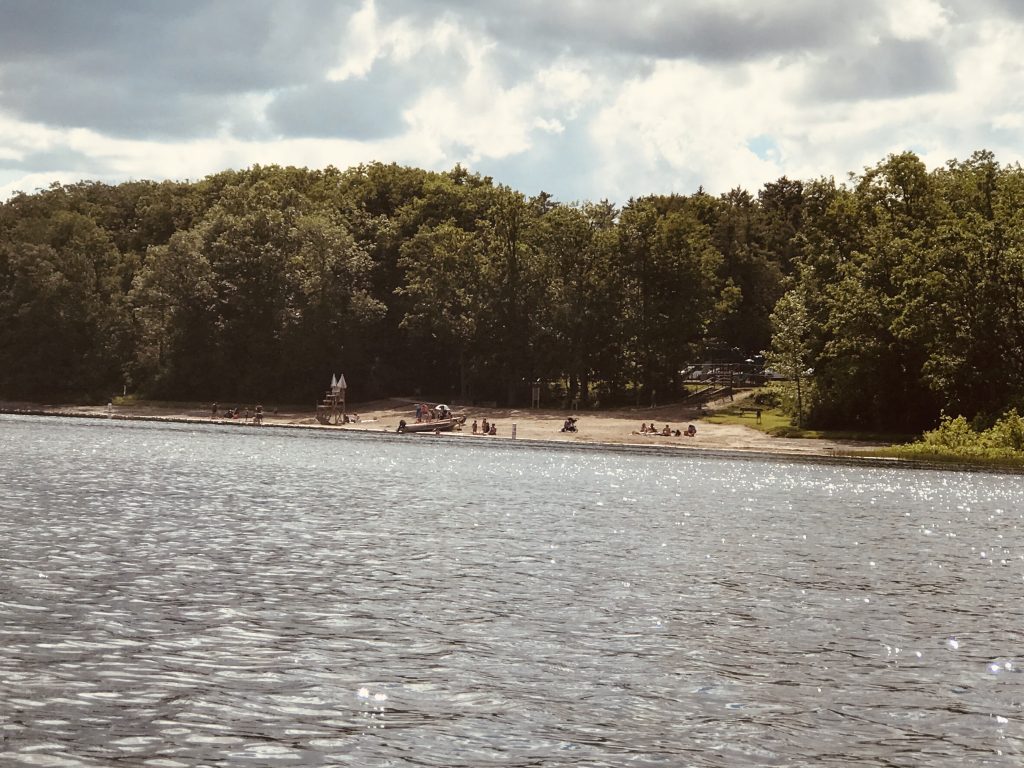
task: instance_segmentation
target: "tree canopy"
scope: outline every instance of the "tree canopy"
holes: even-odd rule
[[[521,403],[537,379],[568,397],[614,403],[680,392],[680,370],[724,348],[746,358],[763,352],[802,383],[801,414],[807,424],[906,431],[934,427],[943,412],[963,414],[984,428],[1013,406],[1024,409],[1024,172],[982,151],[930,172],[912,152],[891,156],[845,181],[780,179],[755,192],[640,196],[619,208],[608,202],[561,203],[541,191],[532,197],[457,166],[444,173],[375,162],[343,170],[268,166],[219,173],[196,182],[80,183],[15,195],[0,207],[0,398],[105,398],[124,387],[146,396],[170,399],[311,402],[336,370],[345,371],[353,399],[419,392],[438,398]]]

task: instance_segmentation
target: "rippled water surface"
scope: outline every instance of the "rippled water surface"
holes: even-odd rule
[[[1024,549],[1021,539],[1024,487],[1020,477],[522,446],[435,436],[340,435],[291,430],[0,417],[0,764],[78,766],[309,765],[472,766],[1020,765],[1024,757]]]

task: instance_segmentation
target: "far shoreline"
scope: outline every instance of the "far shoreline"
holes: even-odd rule
[[[625,414],[621,411],[609,413],[581,412],[581,419],[604,422],[600,427],[570,435],[558,431],[562,412],[474,408],[460,408],[456,410],[501,423],[506,428],[496,436],[474,435],[466,431],[401,435],[396,432],[399,417],[409,418],[405,400],[353,405],[351,412],[360,413],[360,422],[343,425],[324,425],[317,423],[311,412],[292,410],[266,414],[262,427],[242,419],[214,418],[197,408],[165,407],[142,402],[138,404],[102,406],[58,405],[23,402],[0,402],[0,415],[85,419],[237,427],[255,431],[264,427],[334,434],[341,433],[363,436],[375,435],[404,440],[469,440],[483,445],[530,448],[629,453],[639,455],[664,456],[693,455],[710,458],[847,465],[861,467],[938,470],[1022,474],[1020,469],[964,463],[946,463],[870,455],[863,444],[848,441],[771,437],[747,427],[721,429],[695,418],[690,420],[699,426],[696,438],[647,438],[627,429],[642,412],[652,422],[648,408]],[[740,429],[738,445],[729,439]],[[509,422],[516,426],[516,437],[510,434]],[[467,431],[473,415],[468,416]]]

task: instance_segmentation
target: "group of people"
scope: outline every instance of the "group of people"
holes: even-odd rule
[[[417,423],[428,422],[447,419],[451,416],[451,412],[446,405],[438,405],[433,408],[424,403],[417,403],[415,409],[416,419]]]
[[[667,436],[681,436],[694,437],[697,431],[694,425],[690,424],[684,432],[677,429],[673,430],[667,423],[660,432],[652,422],[649,426],[645,423],[642,423],[638,434],[645,434]]]
[[[243,419],[247,424],[250,419],[250,406],[245,406],[243,411],[242,407],[226,408],[223,414],[224,418],[231,419]],[[263,421],[263,405],[257,404],[251,413],[251,417],[253,425],[262,425]],[[211,419],[217,418],[219,409],[219,404],[215,401],[211,407]]]
[[[471,426],[472,434],[478,434],[494,436],[497,435],[497,430],[496,423],[492,422],[489,423],[485,417],[480,425],[475,418]]]

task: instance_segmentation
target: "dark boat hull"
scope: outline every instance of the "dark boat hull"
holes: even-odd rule
[[[433,433],[437,431],[451,431],[455,425],[461,423],[459,419],[452,418],[426,422],[410,423],[400,422],[399,426],[396,431],[400,433]]]

